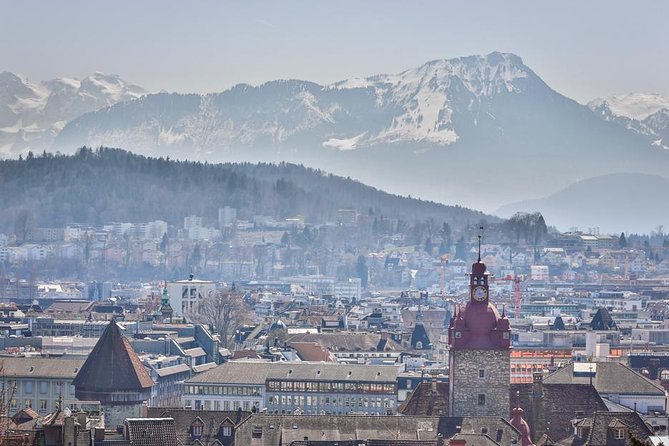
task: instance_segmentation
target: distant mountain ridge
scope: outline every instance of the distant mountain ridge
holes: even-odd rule
[[[627,95],[598,98],[588,103],[590,109],[605,120],[613,122],[625,128],[650,138],[654,146],[669,149],[669,99],[657,94],[648,94],[632,93]]]
[[[11,231],[18,215],[28,211],[37,226],[57,227],[74,222],[97,225],[114,221],[143,222],[159,219],[181,226],[185,216],[195,214],[203,217],[209,226],[217,226],[217,209],[226,205],[237,208],[239,219],[250,219],[256,215],[267,215],[280,219],[301,215],[310,223],[335,222],[338,209],[355,209],[364,217],[401,219],[406,222],[432,219],[439,224],[447,221],[455,230],[484,219],[495,223],[498,219],[480,212],[456,206],[448,206],[389,194],[352,180],[291,164],[216,164],[176,161],[163,158],[149,158],[122,150],[104,149],[81,149],[74,155],[54,155],[49,153],[20,160],[0,160],[0,232]]]
[[[98,72],[82,79],[61,78],[35,83],[9,72],[2,72],[0,76],[0,155],[19,154],[29,149],[40,152],[49,149],[55,137],[68,122],[86,113],[124,101],[135,99],[147,93],[143,88],[125,81],[115,75],[108,75]]]
[[[351,177],[388,192],[490,211],[508,203],[545,197],[584,179],[619,173],[668,176],[669,152],[665,150],[669,114],[665,113],[663,98],[647,95],[595,102],[586,107],[553,90],[516,55],[496,52],[487,55],[435,60],[397,74],[381,74],[322,85],[300,80],[276,80],[256,87],[242,84],[216,94],[151,94],[92,111],[70,121],[58,135],[51,148],[69,154],[82,145],[124,147],[145,155],[214,162],[293,162]],[[634,113],[634,118],[620,115],[622,109]]]
[[[602,232],[609,233],[631,232],[648,234],[660,224],[665,225],[669,218],[669,209],[662,204],[663,198],[669,195],[669,178],[653,175],[619,173],[582,180],[556,193],[541,199],[509,204],[494,212],[501,217],[509,217],[517,212],[531,212],[540,210],[546,221],[564,231],[576,226],[582,230],[599,227]]]
[[[583,178],[628,170],[656,174],[668,158],[651,147],[647,138],[602,119],[587,108],[549,88],[517,55],[501,53],[433,61],[395,75],[380,75],[344,81],[325,86],[298,80],[268,82],[258,87],[239,85],[223,93],[204,95],[154,94],[89,113],[67,124],[53,146],[64,153],[82,145],[118,145],[147,155],[215,161],[284,161],[301,163],[359,180],[392,193],[416,196],[444,203],[458,203],[489,211],[513,200],[542,197]]]
[[[272,81],[257,87],[242,84],[222,93],[205,95],[151,95],[133,104],[121,105],[80,118],[65,128],[56,142],[55,149],[65,150],[72,145],[128,144],[142,152],[181,151],[197,158],[216,150],[228,151],[243,147],[299,147],[307,144],[313,147],[347,150],[390,144],[449,145],[459,139],[457,126],[477,126],[478,120],[488,118],[489,99],[501,93],[521,92],[544,83],[513,54],[492,53],[486,56],[473,56],[447,60],[436,60],[395,75],[377,75],[362,79],[351,79],[324,86],[305,81],[293,80]],[[156,115],[160,108],[166,113]]]

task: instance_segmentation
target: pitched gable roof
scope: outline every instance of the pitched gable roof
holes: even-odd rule
[[[631,437],[644,443],[654,434],[637,412],[596,412],[593,417],[593,424],[585,444],[595,446],[611,444],[611,429],[625,428],[627,433],[624,444],[627,445],[632,445]]]
[[[630,394],[653,395],[663,396],[665,392],[664,388],[625,365],[617,362],[598,362],[592,364],[592,383],[599,393],[604,394]],[[575,364],[572,363],[546,376],[543,380],[544,384],[590,384],[590,379],[589,373],[580,374],[575,372]]]
[[[125,422],[126,426],[127,438],[132,446],[178,446],[174,420],[170,418],[127,418]]]
[[[616,330],[617,326],[607,309],[602,307],[598,309],[591,322],[590,327],[594,330]]]
[[[108,392],[127,390],[141,390],[151,388],[154,383],[127,339],[122,334],[116,322],[112,319],[79,372],[72,382],[75,388],[89,391]]]

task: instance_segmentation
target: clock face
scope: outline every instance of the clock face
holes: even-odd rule
[[[478,286],[473,289],[472,295],[475,300],[480,301],[484,301],[487,297],[487,291],[485,287],[482,286]]]

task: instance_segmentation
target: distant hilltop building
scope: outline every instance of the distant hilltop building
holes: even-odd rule
[[[113,319],[108,325],[86,361],[77,374],[73,381],[76,398],[83,401],[100,401],[104,412],[105,425],[111,427],[123,425],[126,418],[140,417],[142,403],[149,400],[154,383],[127,339],[123,336],[119,327]]]
[[[226,206],[218,209],[218,218],[219,228],[222,228],[232,226],[237,219],[237,212],[236,208],[228,207],[230,206]]]

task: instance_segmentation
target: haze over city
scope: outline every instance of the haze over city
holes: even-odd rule
[[[0,12],[0,446],[628,446],[669,444],[669,205],[669,53],[669,3],[605,1],[249,2],[3,2]]]

